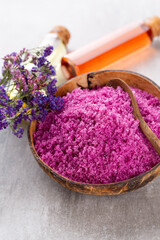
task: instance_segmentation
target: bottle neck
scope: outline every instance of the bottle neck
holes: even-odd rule
[[[50,45],[54,47],[55,50],[58,46],[61,40],[59,38],[57,33],[48,33],[44,38],[40,44],[40,46],[45,46]]]
[[[61,66],[62,70],[63,73],[66,78],[66,79],[70,79],[76,76],[77,76],[76,70],[76,66],[74,64],[71,60],[64,57],[63,57],[61,62]]]

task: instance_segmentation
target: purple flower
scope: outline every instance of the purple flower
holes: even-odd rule
[[[45,57],[49,56],[53,51],[53,46],[51,46],[47,47],[44,51],[44,55],[43,53],[44,57]]]
[[[0,109],[0,130],[7,128],[9,126],[9,122],[7,122],[6,118],[6,114],[5,109],[1,108]]]
[[[55,69],[51,64],[49,65],[50,75],[55,76]]]
[[[49,95],[49,105],[50,109],[55,110],[60,110],[62,107],[64,102],[63,98],[59,97],[54,97],[56,96]]]
[[[63,104],[63,99],[55,96],[57,90],[56,83],[57,80],[53,78],[55,75],[55,68],[51,64],[46,58],[48,56],[52,53],[54,47],[50,46],[41,50],[33,50],[29,51],[23,48],[18,54],[14,52],[4,57],[4,63],[2,69],[2,77],[0,80],[0,129],[3,129],[9,126],[12,128],[14,134],[18,137],[22,137],[23,129],[19,128],[19,124],[24,120],[25,121],[30,120],[28,121],[36,120],[41,121],[45,119],[47,115],[50,110],[58,110],[62,108]],[[16,96],[12,99],[10,99],[8,93],[7,95],[6,89],[14,89]],[[32,64],[33,66],[31,70],[29,70],[25,67],[27,62]],[[24,108],[23,103],[27,104]]]
[[[43,55],[42,57],[40,57],[37,59],[38,63],[37,64],[38,68],[42,67],[45,63],[46,60]]]
[[[14,133],[14,135],[18,137],[19,138],[21,138],[23,135],[24,129],[22,128],[17,129]]]
[[[53,79],[47,86],[47,93],[53,95],[54,95],[57,90],[57,88],[55,84],[56,84],[57,80],[55,79]]]

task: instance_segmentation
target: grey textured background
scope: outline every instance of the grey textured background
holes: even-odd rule
[[[49,239],[66,240],[90,240],[95,239],[104,240],[130,240],[134,239],[156,240],[160,239],[160,177],[148,185],[136,191],[125,195],[117,196],[93,196],[83,195],[73,192],[64,188],[49,178],[39,167],[35,161],[29,149],[26,132],[21,141],[11,134],[10,130],[0,132],[0,240],[34,240]],[[72,36],[69,46],[69,50],[73,50],[121,27],[131,22],[155,15],[160,15],[160,0],[136,0],[132,1],[124,0],[70,0],[66,1],[58,0],[46,1],[38,0],[18,1],[0,0],[0,57],[13,51],[17,51],[24,47],[31,48],[38,45],[42,38],[53,26],[61,24],[64,25],[70,29]],[[160,84],[160,41],[157,40],[150,48],[146,49],[114,66],[112,68],[120,68],[133,70],[143,74]]]

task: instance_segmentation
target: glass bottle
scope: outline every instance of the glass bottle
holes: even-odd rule
[[[56,26],[45,36],[40,45],[40,47],[43,46],[51,45],[54,49],[52,54],[48,57],[48,61],[50,61],[53,66],[54,66],[56,70],[57,86],[58,86],[65,82],[66,80],[63,73],[62,74],[61,65],[61,60],[63,56],[67,53],[67,44],[70,38],[70,33],[67,28],[66,28],[62,26]]]
[[[62,70],[66,78],[69,79],[73,77],[87,72],[96,71],[101,69],[125,57],[130,54],[147,46],[151,44],[154,38],[155,37],[160,35],[160,18],[154,17],[147,20],[142,23],[132,25],[109,36],[106,36],[96,41],[66,55],[62,59]]]

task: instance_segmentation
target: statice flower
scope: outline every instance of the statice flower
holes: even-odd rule
[[[2,77],[0,80],[0,130],[4,129],[10,126],[14,134],[18,137],[22,137],[24,129],[20,128],[19,125],[23,120],[31,122],[31,121],[36,120],[40,121],[45,119],[46,115],[50,111],[60,110],[63,105],[63,100],[61,97],[57,97],[55,94],[57,90],[56,84],[57,80],[55,78],[55,69],[47,59],[47,57],[51,54],[53,50],[53,46],[49,46],[45,48],[39,48],[30,50],[30,51],[24,48],[18,53],[14,52],[8,55],[3,58],[4,61],[2,69]]]
[[[47,47],[44,51],[44,57],[46,57],[50,55],[53,51],[53,46],[51,46]]]

